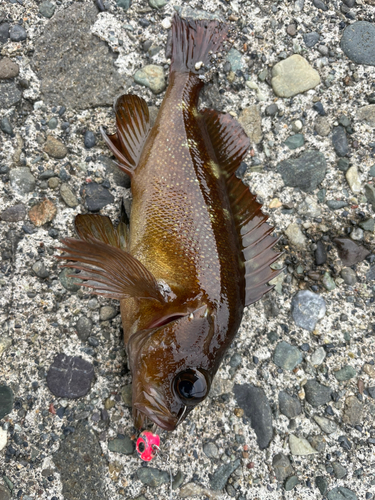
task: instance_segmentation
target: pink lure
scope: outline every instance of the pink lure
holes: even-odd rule
[[[156,455],[159,449],[160,445],[160,439],[159,435],[153,433],[148,431],[143,431],[137,440],[136,445],[136,449],[139,456],[142,460],[148,462],[152,460]]]

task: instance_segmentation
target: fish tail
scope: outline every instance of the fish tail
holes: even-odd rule
[[[172,26],[172,55],[170,72],[189,72],[197,74],[202,64],[206,65],[210,62],[211,54],[215,53],[221,49],[223,42],[227,38],[228,26],[216,20],[188,20],[182,19],[176,14],[173,19]]]

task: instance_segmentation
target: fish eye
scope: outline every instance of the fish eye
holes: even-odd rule
[[[187,406],[195,406],[205,398],[208,392],[207,376],[202,371],[193,369],[188,369],[178,374],[174,380],[174,390],[179,399]]]

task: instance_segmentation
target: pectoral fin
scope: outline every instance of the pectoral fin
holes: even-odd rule
[[[128,232],[128,226],[123,222],[119,223],[115,229],[109,217],[96,214],[78,214],[75,219],[75,228],[78,235],[82,240],[89,240],[90,237],[112,246],[123,250],[127,250],[129,237]]]
[[[86,286],[94,289],[96,294],[120,300],[130,297],[137,298],[154,299],[164,303],[164,299],[159,289],[155,278],[141,262],[125,251],[98,240],[86,234],[84,240],[69,238],[62,240],[63,247],[58,248],[65,253],[57,258],[72,261],[62,266],[83,271],[83,274],[75,274],[74,277],[83,280],[82,286]]]

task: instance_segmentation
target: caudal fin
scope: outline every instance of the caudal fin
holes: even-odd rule
[[[172,24],[172,57],[170,71],[187,72],[198,73],[199,68],[196,70],[196,64],[201,62],[206,66],[210,61],[211,55],[221,49],[223,42],[227,38],[228,25],[215,20],[211,21],[205,20],[188,20],[182,19],[175,13]]]

